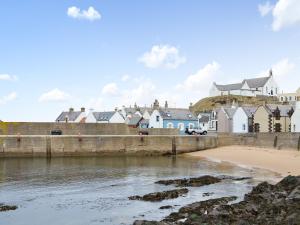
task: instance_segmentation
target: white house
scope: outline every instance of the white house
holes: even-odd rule
[[[298,97],[296,105],[295,110],[291,118],[291,131],[294,132],[300,132],[300,97]]]
[[[211,88],[209,93],[211,97],[216,96],[231,95],[252,96],[262,95],[265,96],[277,96],[279,92],[279,88],[273,76],[272,71],[271,69],[269,75],[270,76],[257,78],[249,79],[244,79],[241,83],[227,84],[217,84],[214,82]]]
[[[86,121],[86,123],[124,123],[125,121],[124,117],[117,111],[99,112],[94,112],[92,109],[87,116]]]
[[[57,117],[56,122],[63,123],[84,123],[86,118],[85,108],[81,108],[81,110],[79,111],[74,111],[74,109],[72,108],[70,108],[69,111],[64,111]]]
[[[198,124],[199,128],[201,128],[203,130],[209,130],[209,129],[210,113],[199,113],[198,118]]]
[[[253,132],[253,118],[254,114],[257,109],[257,107],[247,106],[241,106],[243,107],[238,107],[236,111],[234,113],[232,119],[233,123],[233,127],[232,129],[233,133],[244,133]]]
[[[284,93],[278,94],[278,98],[280,102],[284,103],[295,104],[297,101],[298,97],[300,97],[300,88],[298,88],[298,90],[296,92],[292,93]]]

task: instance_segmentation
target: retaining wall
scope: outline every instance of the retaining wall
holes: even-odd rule
[[[14,135],[12,136],[0,136],[0,157],[19,156],[66,156],[70,155],[74,156],[79,155],[85,155],[122,154],[164,155],[195,151],[217,147],[217,141],[216,137],[177,136],[105,136],[94,135],[88,136],[80,136],[76,135],[70,136],[51,136],[47,135],[35,136],[22,136]]]
[[[218,134],[218,146],[241,145],[261,147],[265,147],[279,149],[285,149],[300,150],[300,133],[264,133],[242,134],[235,134],[221,133],[223,134]]]

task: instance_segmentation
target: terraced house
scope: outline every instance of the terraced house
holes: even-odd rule
[[[74,108],[70,108],[69,111],[64,111],[57,117],[56,122],[61,123],[84,123],[86,118],[85,108],[82,107],[80,111],[75,111]]]
[[[254,132],[290,132],[291,130],[291,118],[294,112],[294,108],[292,106],[288,105],[266,104],[268,105],[263,105],[258,107],[258,108],[254,114]]]

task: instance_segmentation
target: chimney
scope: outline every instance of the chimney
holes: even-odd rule
[[[168,107],[168,103],[169,102],[165,101],[165,109],[169,108]]]
[[[74,108],[70,107],[72,108],[69,108],[69,112],[74,112]]]
[[[153,106],[154,109],[159,109],[159,103],[157,99],[155,99]]]
[[[118,110],[117,106],[116,108],[115,106],[115,112],[119,111]]]
[[[85,112],[85,108],[83,107],[81,107],[81,112]]]
[[[273,75],[272,69],[270,69],[269,73],[269,77],[272,77]]]

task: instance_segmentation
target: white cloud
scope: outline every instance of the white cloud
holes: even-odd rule
[[[284,78],[290,74],[294,69],[296,65],[287,58],[281,60],[272,66],[273,73],[276,78],[279,79]]]
[[[264,16],[268,14],[272,11],[273,20],[272,25],[273,32],[274,31],[278,31],[286,27],[289,27],[298,24],[300,24],[300,1],[298,0],[278,0],[274,7],[273,5],[272,5],[268,2],[265,3],[258,6],[259,11],[262,16]]]
[[[150,51],[151,52],[145,52],[143,56],[138,59],[139,62],[144,63],[145,66],[151,68],[157,68],[162,67],[170,69],[174,69],[178,67],[179,65],[184,63],[186,62],[186,58],[182,56],[180,56],[179,51],[176,47],[167,45],[154,45]]]
[[[296,24],[300,24],[300,1],[298,0],[279,0],[275,6],[273,10],[273,22],[272,27],[274,31],[278,31],[285,27],[288,27]]]
[[[130,78],[130,76],[126,74],[122,76],[121,80],[124,82],[128,81]]]
[[[17,93],[15,92],[13,92],[9,94],[0,98],[0,105],[3,105],[7,103],[16,99],[17,97]]]
[[[92,21],[101,19],[101,15],[95,8],[91,6],[86,10],[82,10],[79,8],[75,6],[73,6],[68,8],[67,13],[68,16],[77,19],[84,19]]]
[[[17,81],[18,80],[17,76],[13,75],[5,74],[0,74],[0,80],[7,81]]]
[[[93,98],[89,99],[89,101],[87,103],[88,108],[91,109],[102,111],[105,111],[103,110],[104,106],[104,103],[103,98],[99,97],[97,98]]]
[[[194,91],[200,91],[204,89],[208,89],[211,85],[213,81],[214,77],[220,69],[220,65],[216,62],[212,62],[211,64],[208,64],[194,74],[188,76],[186,80],[181,84],[177,85],[177,89],[179,90]]]
[[[260,4],[258,5],[258,9],[261,15],[262,16],[264,17],[265,16],[271,12],[273,10],[274,6],[275,5],[270,4],[270,2],[268,1],[263,4]]]
[[[122,104],[128,105],[136,103],[142,105],[149,103],[153,101],[154,101],[155,96],[157,93],[155,84],[149,79],[145,80],[143,80],[143,81],[139,83],[139,85],[132,89],[126,90],[125,90],[122,92],[121,101]]]
[[[103,87],[102,91],[102,95],[103,94],[110,96],[115,96],[119,95],[119,92],[118,87],[116,83],[111,83],[107,84]]]
[[[71,96],[69,94],[62,91],[56,88],[52,90],[43,94],[39,97],[39,102],[57,102],[69,100]]]

